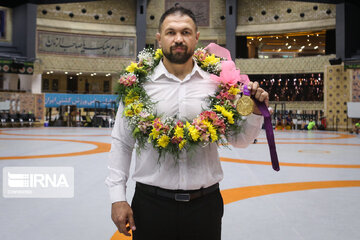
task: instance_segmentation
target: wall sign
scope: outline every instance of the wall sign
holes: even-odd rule
[[[38,53],[42,53],[68,55],[94,57],[108,57],[131,58],[135,58],[136,49],[135,48],[135,37],[102,36],[81,34],[77,34],[43,31],[37,31],[37,49]]]

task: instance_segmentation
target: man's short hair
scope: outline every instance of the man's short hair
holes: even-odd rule
[[[168,18],[168,16],[176,13],[180,13],[181,16],[185,15],[189,17],[193,20],[194,24],[195,24],[196,30],[197,32],[197,24],[195,16],[191,10],[183,7],[178,4],[164,12],[159,21],[159,33],[161,30],[161,28],[164,21],[167,16]]]

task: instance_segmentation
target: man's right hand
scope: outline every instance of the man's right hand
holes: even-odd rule
[[[137,230],[136,229],[133,216],[133,212],[129,204],[125,201],[121,201],[119,202],[114,202],[112,205],[112,212],[111,216],[113,221],[117,227],[119,232],[122,233],[127,236],[131,236],[130,232],[129,234],[130,229],[133,231]]]

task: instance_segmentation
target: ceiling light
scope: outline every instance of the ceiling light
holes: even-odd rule
[[[284,44],[287,46],[288,46],[288,43]]]
[[[96,73],[93,73],[94,76],[96,76]]]
[[[53,72],[54,71],[50,71],[51,75]]]
[[[68,74],[68,72],[65,72],[65,74]]]
[[[318,46],[315,46],[314,49],[318,49]]]
[[[297,39],[293,39],[294,43],[296,40]]]
[[[289,49],[293,46],[289,45],[291,46],[288,46],[288,50]]]
[[[316,34],[316,36],[319,36],[319,34]]]
[[[286,36],[287,40],[289,37],[290,36]]]
[[[259,38],[259,41],[262,41],[262,38]]]
[[[275,38],[278,39],[278,36]]]
[[[83,72],[79,72],[80,76],[82,73]]]
[[[300,51],[298,52],[302,52],[302,48],[298,50]]]
[[[280,52],[281,50],[281,48],[280,48],[276,51]]]
[[[50,72],[47,72],[47,74],[50,74]]]
[[[308,42],[311,40],[307,39]]]
[[[310,35],[307,35],[308,38]]]
[[[305,48],[305,46],[302,46],[301,49]]]

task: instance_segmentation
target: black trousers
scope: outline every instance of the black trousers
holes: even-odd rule
[[[223,201],[220,191],[217,190],[199,198],[194,199],[188,202],[180,202],[144,191],[137,187],[132,202],[132,206],[136,228],[136,231],[133,232],[133,240],[221,240],[221,225],[224,208]]]

